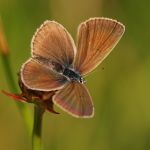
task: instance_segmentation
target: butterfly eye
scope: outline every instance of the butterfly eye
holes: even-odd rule
[[[80,81],[82,84],[86,83],[85,79],[82,77],[81,76]]]

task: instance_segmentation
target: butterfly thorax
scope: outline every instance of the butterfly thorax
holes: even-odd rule
[[[77,81],[81,83],[84,83],[84,80],[82,76],[77,72],[69,68],[65,68],[63,72],[63,76],[64,74],[68,79],[69,77],[69,80],[73,81]]]

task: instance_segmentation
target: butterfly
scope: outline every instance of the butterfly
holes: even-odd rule
[[[68,113],[75,117],[86,118],[93,117],[94,113],[94,108],[93,104],[92,99],[87,88],[84,83],[85,83],[84,77],[94,70],[106,57],[112,50],[121,38],[125,30],[125,26],[121,23],[115,20],[106,18],[91,18],[83,22],[79,25],[77,35],[77,39],[76,46],[70,34],[62,25],[55,21],[45,21],[37,30],[32,39],[31,46],[31,57],[22,65],[20,73],[21,79],[24,85],[28,88],[32,90],[39,91],[57,91],[52,98],[53,103]]]

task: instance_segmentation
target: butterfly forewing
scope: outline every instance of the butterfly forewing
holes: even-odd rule
[[[32,51],[32,56],[35,57],[41,57],[47,59],[52,62],[60,64],[64,66],[68,66],[71,64],[72,64],[74,58],[75,48],[74,43],[71,36],[70,35],[64,27],[58,23],[54,21],[45,21],[42,25],[37,31],[33,37],[31,45]]]
[[[123,25],[115,20],[110,19],[106,18],[92,18],[94,19],[89,19],[88,21],[81,23],[78,29],[77,42],[77,52],[74,63],[74,68],[78,71],[83,75],[85,75],[95,69],[97,65],[99,65],[104,59],[111,51],[118,42],[122,36],[124,32],[125,28],[124,25]]]
[[[22,81],[27,88],[35,90],[46,91],[50,91],[59,89],[63,87],[67,80],[66,79],[63,75],[57,73],[51,70],[45,66],[37,62],[33,59],[31,58],[22,66],[21,71],[21,77]]]
[[[72,115],[76,117],[80,117],[87,118],[92,117],[94,113],[94,109],[91,97],[89,94],[88,90],[87,90],[86,86],[78,82],[73,81],[71,82],[66,84],[66,85],[63,89],[59,90],[53,98],[53,102],[65,111]]]

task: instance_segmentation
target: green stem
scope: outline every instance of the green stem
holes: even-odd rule
[[[9,55],[6,55],[2,54],[2,58],[1,56],[2,60],[3,68],[5,73],[6,79],[8,83],[9,88],[11,92],[18,93],[18,90],[14,80],[13,75],[11,68],[9,59]],[[17,105],[22,116],[27,128],[28,131],[31,135],[32,127],[32,122],[31,113],[26,105],[22,103],[18,102],[16,102]]]
[[[34,122],[33,126],[32,139],[32,150],[41,150],[42,148],[41,136],[42,126],[42,121],[44,110],[45,109],[43,109],[37,105],[35,105],[34,108]]]
[[[4,71],[5,71],[6,79],[8,83],[12,83],[10,84],[8,84],[11,91],[16,92],[17,92],[17,88],[13,77],[12,75],[13,75],[10,64],[9,59],[8,57],[10,56],[2,54],[2,60]]]

